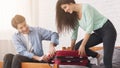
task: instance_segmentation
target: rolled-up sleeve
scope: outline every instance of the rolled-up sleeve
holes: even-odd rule
[[[13,40],[12,41],[14,45],[17,52],[21,55],[25,56],[29,58],[31,58],[35,55],[32,53],[28,52],[26,48],[22,42],[22,41],[23,40],[19,39],[19,35],[18,37],[16,33],[13,37]]]
[[[56,44],[57,46],[59,43],[59,36],[57,32],[53,32],[49,30],[48,30],[38,27],[39,31],[39,32],[41,35],[43,40],[50,40],[51,42]]]
[[[76,40],[78,35],[78,33],[79,23],[75,28],[75,30],[74,28],[72,34],[71,39],[72,39]]]
[[[59,37],[58,33],[54,32],[53,31],[51,38],[51,42],[56,44],[57,46],[59,43]]]

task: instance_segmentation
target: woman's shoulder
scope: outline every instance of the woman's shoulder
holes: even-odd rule
[[[82,10],[83,12],[86,11],[87,7],[88,9],[89,4],[85,3],[82,3]]]
[[[86,7],[90,5],[91,4],[85,3],[81,3],[83,4],[81,5]]]
[[[91,7],[93,7],[91,5],[87,3],[83,3],[82,6],[86,8]]]
[[[93,9],[92,5],[91,5],[87,3],[83,3],[82,6],[83,6],[83,10],[92,10]]]

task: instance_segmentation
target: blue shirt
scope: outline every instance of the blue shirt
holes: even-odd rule
[[[31,44],[33,47],[33,51],[31,52],[27,51],[26,43],[24,42],[24,38],[22,34],[19,32],[15,33],[13,36],[13,42],[18,53],[21,55],[31,58],[35,55],[40,56],[44,55],[43,54],[42,41],[45,40],[51,41],[51,42],[56,44],[57,46],[59,42],[59,37],[57,33],[55,32],[50,31],[39,27],[29,27],[30,33],[28,35],[28,39],[29,39]]]

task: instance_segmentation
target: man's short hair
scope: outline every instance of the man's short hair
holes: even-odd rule
[[[11,23],[13,27],[17,29],[17,25],[25,21],[25,17],[21,15],[15,15],[12,19]]]

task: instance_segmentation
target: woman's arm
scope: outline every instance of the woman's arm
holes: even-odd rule
[[[85,46],[91,34],[86,33],[84,38],[81,44],[83,46]]]
[[[83,56],[84,55],[86,55],[85,48],[85,46],[91,34],[86,33],[84,38],[79,48],[79,54]]]
[[[77,40],[73,39],[71,41],[71,50],[74,50],[74,48],[76,41]]]

